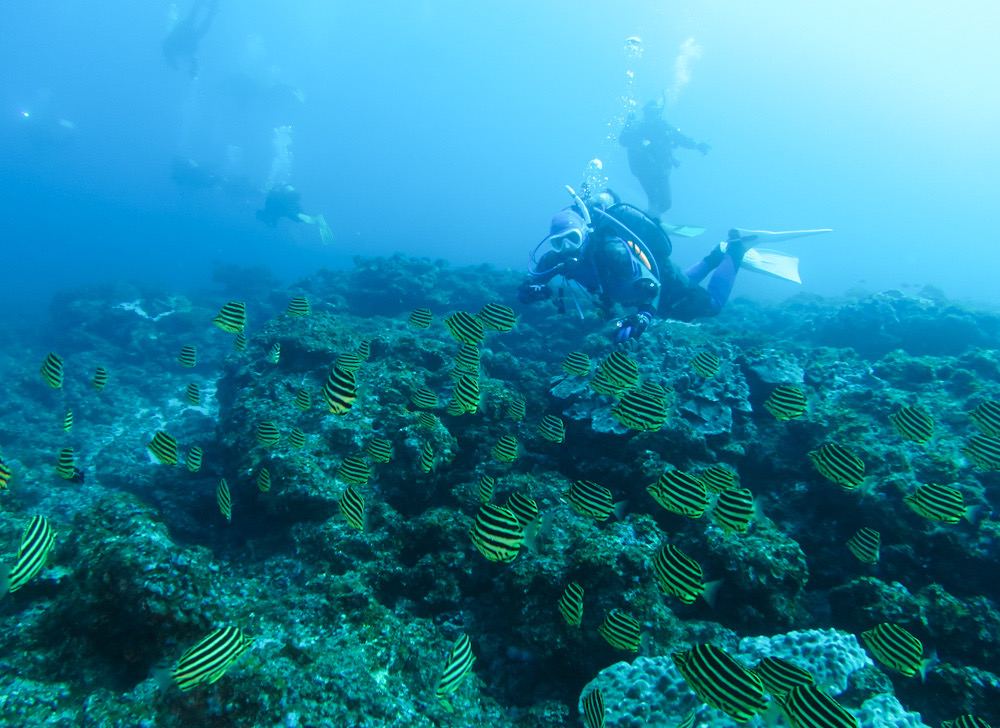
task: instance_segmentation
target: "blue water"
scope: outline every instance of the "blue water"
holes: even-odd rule
[[[0,172],[2,307],[5,316],[42,312],[56,289],[125,277],[156,281],[184,290],[209,284],[213,261],[263,265],[287,280],[325,266],[346,267],[354,256],[406,253],[520,268],[528,249],[544,235],[550,215],[567,201],[563,184],[579,185],[589,160],[600,157],[610,183],[627,201],[645,202],[615,141],[627,109],[666,92],[668,120],[713,147],[707,156],[680,149],[668,221],[707,226],[707,235],[675,245],[680,264],[697,259],[732,226],[772,229],[832,227],[835,235],[801,240],[788,250],[802,256],[803,287],[743,274],[735,294],[778,299],[801,290],[827,294],[934,283],[952,297],[998,303],[993,215],[1000,190],[1000,102],[994,88],[1000,53],[992,35],[1000,23],[1000,4],[967,0],[944,4],[711,0],[680,2],[393,2],[380,4],[301,1],[222,0],[199,46],[197,78],[167,62],[160,49],[173,18],[187,17],[193,4],[8,0],[0,33]],[[325,213],[337,242],[323,247],[314,228],[283,221],[273,230],[254,220],[273,169],[275,127],[291,126],[291,159],[283,177],[300,191],[306,213]],[[240,183],[194,190],[171,180],[173,159],[186,158]],[[641,38],[641,55],[624,51],[629,36]]]

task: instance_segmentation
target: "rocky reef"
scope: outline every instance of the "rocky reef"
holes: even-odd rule
[[[865,725],[935,725],[967,712],[1000,726],[1000,579],[997,574],[999,477],[962,454],[977,429],[967,414],[983,402],[1000,399],[1000,315],[951,303],[930,289],[912,297],[893,291],[844,301],[802,296],[774,306],[734,300],[718,318],[695,324],[659,321],[629,354],[643,382],[672,388],[668,422],[658,431],[629,430],[614,414],[615,400],[561,369],[563,357],[578,350],[597,363],[611,354],[607,323],[552,301],[521,309],[511,332],[488,332],[479,347],[479,409],[449,414],[461,345],[441,322],[446,315],[515,300],[516,272],[399,257],[356,260],[352,271],[323,270],[287,289],[255,271],[220,270],[224,289],[191,296],[125,283],[65,292],[54,300],[48,327],[0,353],[9,381],[0,415],[0,457],[11,472],[0,513],[2,544],[10,568],[30,516],[45,515],[57,537],[39,575],[0,600],[0,726],[263,726],[582,725],[578,700],[592,680],[605,692],[608,725],[652,724],[655,705],[671,703],[670,727],[696,702],[669,662],[672,652],[706,642],[746,656],[787,641],[822,663],[840,648],[857,657],[838,692]],[[724,527],[708,512],[696,519],[665,509],[646,490],[669,469],[699,475],[723,463],[753,495],[757,510],[745,534]],[[517,493],[535,500],[540,513],[530,540],[510,564],[487,560],[472,541],[483,475],[496,479],[493,504]],[[254,642],[218,679],[187,690],[159,687],[184,653],[213,630],[232,624]],[[922,681],[863,658],[855,638],[885,621],[903,626],[938,656]],[[719,587],[713,606],[701,598],[689,604],[662,592],[652,560],[664,542],[683,549]],[[970,516],[953,525],[921,517],[903,499],[931,482],[960,489]],[[822,475],[808,455],[830,441],[842,445],[864,461],[864,483],[845,489]],[[349,410],[332,415],[322,392],[338,357],[367,348]],[[476,659],[445,707],[435,694],[450,648],[464,633]],[[570,493],[577,480],[595,481],[624,506],[604,522],[578,513]],[[631,615],[641,627],[639,654],[610,645],[597,630],[613,609]],[[917,405],[934,419],[934,437],[924,444],[902,438],[889,419],[903,405]],[[802,386],[809,404],[802,417],[780,422],[763,405],[780,383]],[[247,302],[246,347],[211,322],[232,299]],[[363,455],[375,437],[392,443],[389,463],[367,458],[371,478],[352,481],[344,459]],[[879,563],[861,563],[846,545],[860,527],[876,528],[882,537]],[[556,605],[570,581],[584,589],[582,623],[570,627]],[[156,431],[168,432],[179,445],[178,465],[158,463],[146,447]],[[61,390],[47,386],[37,371],[50,350],[62,356],[66,378]],[[364,500],[364,528],[356,529],[341,511],[350,482]],[[410,397],[425,386],[438,396],[432,417],[418,416]],[[720,357],[719,374],[702,377],[690,363],[703,350]],[[546,414],[562,419],[566,439],[554,443],[537,427]],[[71,446],[81,478],[57,474],[57,453]],[[493,446],[508,433],[519,441],[513,461],[498,458]],[[407,320],[414,308],[431,309],[431,327],[417,330]],[[216,489],[224,478],[231,497],[231,521],[220,512]],[[308,299],[309,316],[286,315],[292,297]],[[98,393],[90,383],[97,366],[107,367],[109,383]],[[204,451],[200,470],[184,464],[194,445]],[[198,351],[193,368],[177,362],[187,344]],[[260,423],[275,423],[278,443],[260,438]],[[699,721],[733,722],[702,706]],[[190,382],[199,383],[200,403],[184,399]],[[511,405],[524,398],[525,416],[511,417]]]

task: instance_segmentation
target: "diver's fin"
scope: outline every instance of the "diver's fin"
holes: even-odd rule
[[[315,216],[314,220],[320,233],[321,239],[324,245],[332,245],[334,241],[334,237],[331,230],[325,220],[323,214]]]
[[[755,245],[760,243],[769,244],[775,242],[789,240],[834,231],[831,229],[820,229],[788,231],[778,231],[778,232],[759,230],[751,230],[736,228],[742,238],[751,237]]]
[[[695,237],[704,233],[707,228],[689,225],[672,225],[664,222],[660,222],[660,226],[666,233],[683,237]]]
[[[798,269],[799,258],[777,251],[763,249],[750,248],[745,253],[741,264],[742,268],[801,284]]]
[[[302,213],[296,214],[296,219],[307,224],[313,224],[315,221],[314,217]]]

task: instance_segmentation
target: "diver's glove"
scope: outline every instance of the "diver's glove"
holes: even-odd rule
[[[639,311],[618,321],[614,338],[616,344],[622,344],[637,339],[648,327],[652,323],[653,317],[649,312],[643,311]]]
[[[518,300],[522,303],[529,304],[549,299],[552,295],[552,291],[547,285],[535,284],[525,282],[518,288],[517,293]]]

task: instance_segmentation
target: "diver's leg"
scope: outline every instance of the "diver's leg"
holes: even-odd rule
[[[685,271],[685,274],[691,283],[696,284],[700,283],[709,273],[717,268],[722,261],[724,254],[720,246],[716,246],[710,253],[692,267]]]
[[[711,304],[714,314],[718,313],[726,303],[731,292],[745,251],[744,245],[730,243],[722,260],[713,274],[706,287],[711,299]]]

